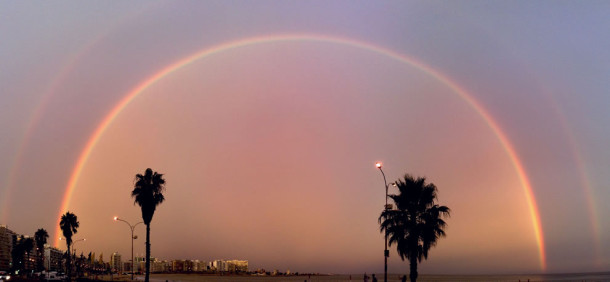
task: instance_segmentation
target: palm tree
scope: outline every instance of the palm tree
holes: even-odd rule
[[[131,196],[135,198],[134,205],[137,203],[141,208],[142,216],[144,223],[146,226],[146,260],[145,264],[146,268],[145,282],[149,282],[150,268],[150,224],[157,206],[165,200],[163,193],[165,181],[162,174],[154,172],[149,168],[147,168],[144,175],[140,174],[136,174],[134,188],[131,194]]]
[[[379,218],[380,226],[380,231],[386,231],[386,235],[389,240],[389,245],[396,243],[397,247],[397,251],[402,260],[408,259],[410,263],[410,278],[411,282],[415,282],[418,276],[417,269],[418,262],[421,263],[422,259],[427,259],[430,248],[435,246],[439,238],[446,235],[444,230],[447,225],[443,218],[450,217],[450,209],[445,206],[440,206],[436,203],[437,195],[437,189],[435,185],[431,183],[426,183],[426,179],[423,177],[414,178],[410,175],[406,174],[403,180],[398,179],[395,183],[399,190],[399,194],[389,195],[396,205],[396,209],[390,209],[384,210]]]
[[[36,232],[34,236],[37,248],[38,261],[37,266],[37,271],[42,271],[44,267],[44,246],[47,242],[48,237],[49,237],[48,233],[45,229],[41,228],[36,231]]]
[[[71,280],[71,264],[70,247],[72,243],[72,235],[77,233],[77,228],[79,227],[79,223],[76,215],[68,211],[63,215],[61,217],[60,223],[60,227],[66,240],[67,248],[67,276],[68,282],[72,281]]]
[[[13,262],[11,271],[15,274],[24,274],[20,271],[25,269],[25,262],[24,260],[27,247],[25,235],[18,236],[16,235],[12,235],[13,246],[11,252]]]

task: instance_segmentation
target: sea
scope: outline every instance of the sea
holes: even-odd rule
[[[310,282],[349,282],[364,281],[363,274],[322,275],[278,276],[224,276],[193,274],[151,274],[151,281],[158,282],[191,282],[195,281],[226,282],[244,282],[248,281],[259,282],[293,282],[297,281]],[[466,282],[471,281],[521,281],[569,281],[580,282],[605,281],[610,282],[610,272],[605,273],[578,273],[556,274],[516,275],[420,275],[417,280],[423,282],[437,282],[462,281]],[[395,282],[401,281],[401,275],[395,274],[388,274],[388,281]],[[378,281],[383,281],[383,274],[376,274]],[[369,278],[369,282],[373,280]]]

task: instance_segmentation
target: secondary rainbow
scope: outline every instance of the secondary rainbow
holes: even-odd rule
[[[103,31],[83,45],[79,51],[73,53],[64,65],[60,68],[55,77],[43,93],[40,99],[34,108],[33,113],[26,125],[18,147],[14,154],[13,161],[4,185],[4,195],[0,190],[0,222],[7,222],[11,202],[9,200],[11,197],[11,193],[16,181],[17,175],[23,165],[25,150],[29,145],[31,139],[35,128],[41,120],[48,103],[58,91],[59,87],[68,79],[68,75],[74,71],[74,69],[86,54],[90,53],[99,42],[109,34],[122,26],[127,20],[144,12],[148,9],[157,7],[159,5],[140,7],[135,16],[130,13],[125,13],[116,20]]]
[[[521,184],[530,213],[534,234],[538,246],[540,269],[546,270],[546,262],[544,241],[538,209],[529,179],[519,158],[514,148],[507,137],[489,113],[465,90],[456,83],[438,71],[417,60],[391,50],[365,42],[339,37],[311,34],[273,35],[254,37],[228,42],[207,48],[184,58],[162,69],[139,84],[124,96],[118,103],[102,120],[88,140],[78,159],[69,179],[61,206],[58,218],[67,211],[74,191],[82,171],[90,155],[104,132],[125,107],[139,95],[158,81],[179,69],[197,60],[222,52],[248,46],[281,42],[318,42],[348,46],[370,51],[390,57],[401,62],[415,67],[433,77],[451,89],[473,108],[484,120],[496,136],[512,162]],[[57,227],[54,238],[59,238],[60,231]],[[59,240],[55,239],[55,246],[59,246]]]

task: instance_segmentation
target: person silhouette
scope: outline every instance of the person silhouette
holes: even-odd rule
[[[372,274],[372,282],[378,282],[377,278],[376,278],[375,274]]]
[[[364,282],[369,282],[369,277],[365,272],[364,277]]]

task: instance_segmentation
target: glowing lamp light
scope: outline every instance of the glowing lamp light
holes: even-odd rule
[[[376,162],[375,164],[376,168],[381,168],[382,166],[382,162]]]
[[[115,215],[114,220],[117,221],[118,219],[117,215],[116,217]]]

